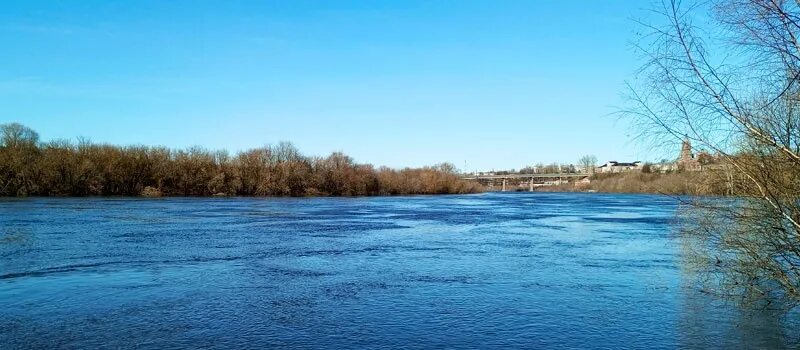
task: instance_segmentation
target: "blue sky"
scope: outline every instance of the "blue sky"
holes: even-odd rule
[[[594,154],[601,160],[648,160],[647,151],[630,139],[627,126],[609,114],[623,103],[624,82],[632,77],[639,63],[630,45],[636,27],[631,18],[642,18],[644,2],[634,1],[289,1],[3,1],[0,11],[0,122],[17,121],[36,129],[44,140],[82,136],[98,142],[186,147],[196,145],[235,151],[285,140],[293,142],[306,154],[323,155],[340,149],[359,161],[396,167],[425,165],[448,161],[469,170],[515,168],[538,162],[574,162],[583,154]]]

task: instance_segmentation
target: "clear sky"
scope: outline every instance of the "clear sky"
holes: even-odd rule
[[[284,140],[293,142],[306,154],[323,155],[340,149],[359,161],[396,167],[425,165],[448,161],[468,170],[517,168],[538,162],[576,162],[581,155],[594,154],[602,160],[648,160],[647,153],[629,138],[627,126],[609,114],[622,104],[621,93],[639,64],[630,45],[636,27],[631,18],[641,18],[646,3],[639,1],[320,1],[25,1],[3,1],[0,9],[0,122],[17,121],[38,130],[43,140],[83,136],[97,142],[185,147],[196,145],[235,151]]]

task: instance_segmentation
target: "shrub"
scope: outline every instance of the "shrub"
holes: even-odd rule
[[[141,195],[143,197],[151,197],[149,198],[161,197],[163,196],[162,192],[156,188],[149,186],[147,186],[142,190]]]
[[[356,163],[352,158],[340,152],[333,153],[327,157],[306,157],[290,143],[282,142],[277,145],[244,151],[232,156],[226,151],[213,152],[199,147],[182,150],[172,150],[161,147],[134,146],[124,147],[80,141],[76,146],[64,140],[40,144],[34,131],[18,124],[0,125],[0,196],[41,195],[122,195],[152,197],[167,195],[194,196],[228,195],[263,196],[306,196],[327,195],[340,196],[466,193],[481,191],[480,184],[459,179],[452,164],[442,164],[430,167],[397,170],[384,167],[376,170],[372,165]]]

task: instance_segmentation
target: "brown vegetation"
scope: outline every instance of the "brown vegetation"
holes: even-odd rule
[[[225,151],[210,151],[197,147],[184,150],[174,150],[162,147],[132,146],[118,146],[92,143],[82,140],[75,144],[65,141],[40,143],[36,132],[19,124],[0,125],[0,196],[96,196],[113,195],[154,197],[163,195],[176,196],[240,195],[247,196],[343,196],[470,193],[482,190],[478,184],[461,180],[456,174],[454,166],[446,163],[430,167],[394,169],[357,163],[347,155],[337,152],[323,158],[303,156],[292,144],[286,142],[241,152],[232,156]]]
[[[727,184],[723,182],[719,182],[713,172],[686,172],[656,173],[633,171],[622,173],[600,174],[593,175],[590,183],[572,183],[555,186],[539,187],[540,191],[563,191],[567,192],[578,191],[592,191],[612,193],[644,193],[678,195],[729,195]]]

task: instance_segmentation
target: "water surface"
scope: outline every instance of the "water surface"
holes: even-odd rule
[[[360,198],[267,199],[260,198],[76,199],[13,199],[0,202],[0,348],[165,348],[188,347],[239,348],[291,347],[308,348],[446,347],[453,348],[670,348],[682,347],[775,348],[796,346],[791,316],[728,304],[698,292],[684,258],[684,247],[674,227],[677,201],[666,197],[640,195],[491,193],[478,195]]]

